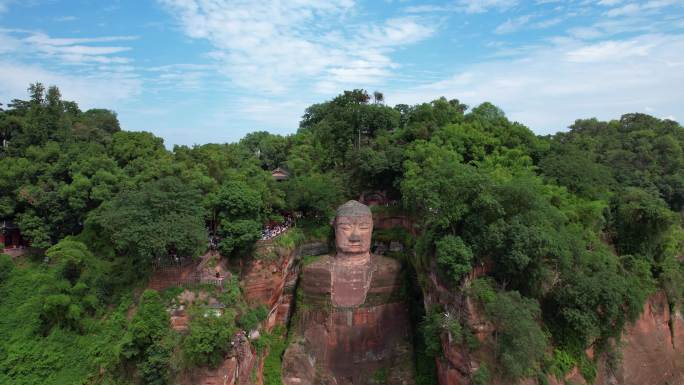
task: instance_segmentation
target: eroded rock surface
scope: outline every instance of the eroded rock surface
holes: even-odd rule
[[[596,384],[601,385],[609,385],[618,384],[622,385],[667,384],[671,385],[684,384],[684,325],[681,313],[677,311],[671,313],[666,296],[662,293],[658,293],[647,300],[642,314],[633,325],[629,325],[623,334],[622,361],[615,370],[610,370],[603,359],[600,365]]]

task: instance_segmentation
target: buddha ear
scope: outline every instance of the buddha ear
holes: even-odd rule
[[[335,227],[336,221],[336,217],[332,217],[330,220],[330,225],[333,227]]]

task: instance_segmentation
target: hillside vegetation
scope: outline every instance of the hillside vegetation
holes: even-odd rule
[[[433,270],[451,290],[465,293],[479,304],[496,327],[495,365],[477,374],[484,384],[491,375],[513,380],[548,373],[563,374],[576,364],[590,381],[596,366],[585,349],[610,350],[627,322],[639,316],[646,298],[657,290],[665,290],[672,307],[677,307],[683,295],[681,214],[684,207],[684,128],[676,122],[641,114],[627,114],[614,121],[578,120],[565,132],[541,138],[488,102],[470,109],[457,100],[440,99],[412,106],[385,106],[380,93],[370,95],[362,90],[346,91],[333,99],[305,109],[297,134],[282,136],[256,131],[236,143],[164,147],[163,140],[150,133],[121,131],[115,112],[103,109],[80,110],[75,102],[62,100],[58,88],[31,84],[28,100],[12,100],[0,115],[0,219],[13,221],[35,249],[32,254],[14,259],[3,254],[0,263],[0,384],[171,384],[176,375],[199,365],[217,365],[233,332],[259,311],[247,308],[236,285],[224,295],[230,309],[217,319],[196,316],[185,335],[170,330],[167,310],[172,294],[143,290],[155,264],[180,258],[196,258],[207,251],[209,232],[219,238],[218,251],[233,262],[248,258],[265,222],[282,221],[284,212],[301,212],[300,228],[319,235],[336,205],[368,191],[384,191],[415,223],[420,232],[409,261],[421,279]],[[437,312],[429,312],[421,327],[429,355],[439,356],[441,348],[433,340],[444,331],[467,341],[469,332],[461,319],[444,321]],[[487,266],[486,275],[465,285],[467,274],[476,266]],[[279,166],[289,171],[290,179],[278,184],[269,171]]]

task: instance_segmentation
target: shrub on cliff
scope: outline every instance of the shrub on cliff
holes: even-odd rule
[[[469,273],[472,268],[471,265],[473,258],[472,250],[466,245],[460,237],[448,235],[436,242],[436,258],[439,267],[445,271],[452,283],[456,284],[460,282],[463,277]]]
[[[197,314],[193,316],[188,326],[188,333],[185,337],[182,344],[183,354],[188,361],[195,365],[207,365],[211,367],[215,367],[220,364],[223,357],[230,347],[230,340],[237,330],[234,323],[234,313],[229,311],[225,314],[218,316],[209,313],[203,314]]]
[[[268,309],[263,305],[259,305],[255,307],[250,308],[239,317],[238,321],[238,325],[246,331],[250,331],[256,329],[258,325],[261,321],[265,320],[268,315]]]
[[[495,330],[493,337],[496,358],[500,365],[500,370],[503,376],[510,379],[516,379],[534,374],[540,370],[548,342],[547,337],[540,326],[541,312],[537,301],[521,296],[517,291],[495,291],[486,280],[480,279],[475,281],[474,290],[470,293],[481,305],[487,317],[494,326]]]

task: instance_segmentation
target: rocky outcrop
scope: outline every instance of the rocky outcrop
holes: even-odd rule
[[[294,293],[299,273],[299,263],[302,256],[312,256],[324,254],[328,251],[328,245],[323,242],[314,242],[306,243],[292,250],[285,249],[276,247],[272,242],[264,242],[259,245],[255,255],[260,256],[269,256],[269,258],[255,258],[244,266],[241,279],[244,293],[248,302],[265,305],[269,310],[269,317],[265,326],[269,329],[278,324],[284,326],[289,318],[294,300]]]
[[[178,381],[183,384],[204,385],[249,385],[254,383],[255,366],[258,365],[256,353],[254,348],[244,334],[238,333],[231,342],[232,348],[227,358],[215,369],[205,368],[201,368],[189,374],[184,378]]]
[[[620,344],[616,349],[618,358],[610,358],[605,353],[598,357],[597,364],[598,371],[594,385],[667,385],[684,384],[684,319],[680,311],[671,312],[666,295],[659,291],[646,301],[642,314],[634,323],[626,326]],[[446,336],[442,338],[443,357],[437,359],[438,379],[440,385],[471,385],[471,376],[483,362],[491,368],[497,364],[492,359],[493,353],[487,339],[493,333],[493,327],[479,312],[472,302],[466,298],[458,299],[456,295],[441,287],[433,275],[426,298],[431,303],[438,303],[449,306],[460,301],[463,307],[466,323],[480,343],[478,350],[470,353],[464,346],[450,344]],[[550,385],[575,384],[588,384],[577,368],[574,368],[560,381],[552,376],[547,377]],[[509,384],[508,381],[494,378],[490,384],[499,385]],[[534,380],[521,380],[520,384],[536,384]],[[588,351],[589,356],[593,357],[593,351]]]

